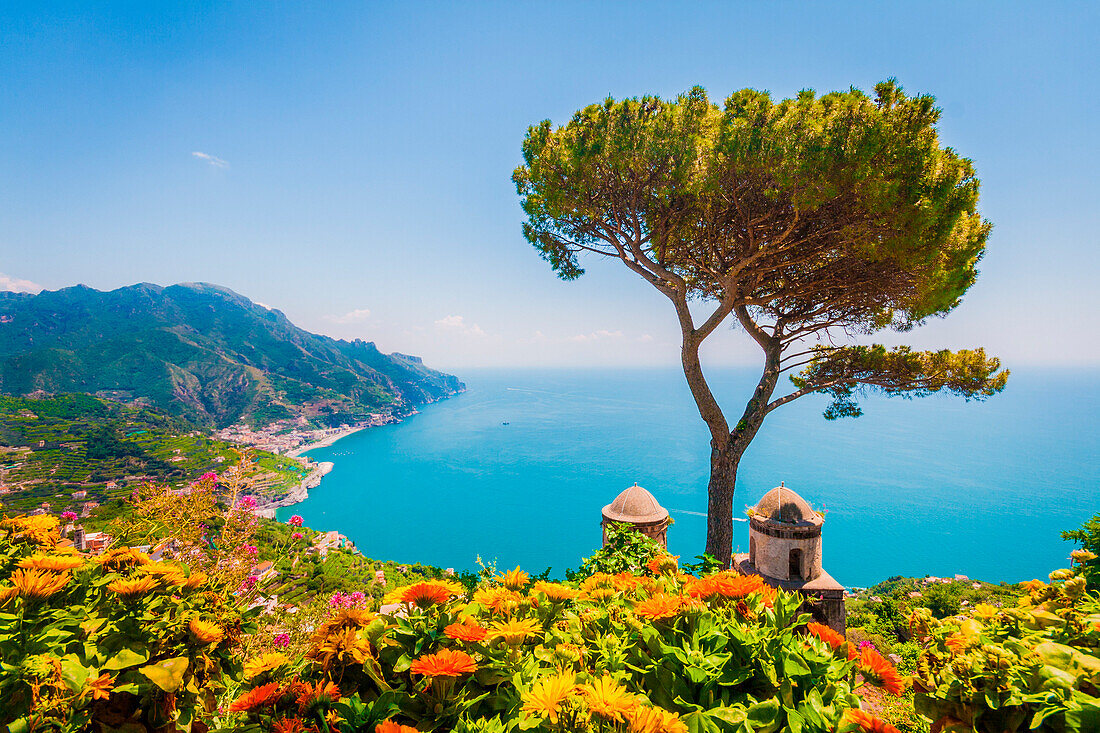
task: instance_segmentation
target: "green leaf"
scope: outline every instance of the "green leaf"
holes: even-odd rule
[[[123,648],[101,666],[103,670],[119,670],[141,664],[149,660],[149,652],[143,649]]]
[[[139,671],[164,692],[174,692],[182,686],[184,677],[189,665],[189,659],[185,657],[177,657],[142,667]]]

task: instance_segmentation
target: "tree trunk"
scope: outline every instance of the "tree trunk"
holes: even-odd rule
[[[752,398],[748,403],[741,418],[726,440],[721,441],[712,439],[711,473],[708,485],[708,524],[706,552],[721,562],[724,567],[731,568],[733,546],[733,501],[738,467],[741,459],[762,425],[767,413],[768,401],[777,384],[779,372],[779,350],[775,349],[768,353],[765,368]]]
[[[735,456],[731,448],[731,442],[727,441],[724,447],[715,446],[712,441],[711,462],[711,471],[708,487],[708,499],[706,552],[720,561],[724,567],[729,567],[731,563],[733,534],[733,517],[732,513],[736,476],[740,455]]]

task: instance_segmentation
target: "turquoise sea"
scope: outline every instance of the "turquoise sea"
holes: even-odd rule
[[[317,461],[332,461],[336,466],[304,503],[279,511],[280,520],[301,513],[308,526],[344,532],[369,557],[458,568],[476,567],[476,559],[538,572],[549,566],[557,576],[600,545],[600,509],[635,480],[654,494],[676,521],[669,531],[670,550],[687,558],[703,551],[709,439],[680,374],[673,370],[467,370],[458,375],[469,385],[466,393],[424,408],[401,424],[365,430],[309,454]],[[735,517],[781,480],[827,512],[823,535],[825,568],[843,585],[866,586],[893,575],[962,575],[994,581],[1028,580],[1065,565],[1071,545],[1058,537],[1100,510],[1099,394],[1095,371],[1015,370],[1005,392],[981,404],[941,396],[913,400],[867,397],[862,418],[827,422],[820,416],[827,399],[810,396],[773,412],[742,463],[735,500]],[[711,382],[730,416],[739,413],[756,380],[753,370],[711,371]],[[735,544],[747,549],[747,524],[735,522]]]

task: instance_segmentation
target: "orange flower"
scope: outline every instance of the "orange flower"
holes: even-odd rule
[[[628,592],[637,588],[642,581],[639,577],[626,572],[621,572],[611,576],[611,583],[615,590],[622,592]]]
[[[637,615],[652,620],[657,620],[676,616],[682,609],[683,603],[680,597],[663,594],[657,594],[634,605],[634,610]]]
[[[375,729],[375,733],[420,733],[416,728],[400,724],[390,720],[387,720],[377,725]]]
[[[879,685],[895,696],[899,696],[905,691],[906,683],[904,679],[889,662],[871,647],[865,647],[861,652],[858,665],[862,674],[866,677],[879,680]]]
[[[756,575],[744,576],[727,571],[693,580],[687,584],[687,591],[692,597],[701,598],[714,598],[718,597],[730,599],[741,598],[755,592],[761,592],[768,587],[761,577]]]
[[[1037,579],[1031,580],[1020,583],[1021,587],[1026,590],[1031,591],[1035,591],[1040,589],[1046,586],[1046,583]]]
[[[823,641],[835,650],[847,642],[845,638],[840,634],[828,626],[810,621],[806,626],[809,633]]]
[[[487,630],[474,622],[469,622],[449,624],[444,630],[444,633],[450,638],[461,641],[470,642],[479,642],[484,640],[487,634]]]
[[[58,592],[67,585],[72,577],[67,573],[56,575],[49,571],[19,568],[13,573],[10,580],[21,595],[27,598],[38,599],[46,599]]]
[[[490,626],[488,635],[490,639],[502,638],[506,643],[514,645],[523,643],[528,637],[541,634],[542,630],[538,622],[532,619],[499,621]]]
[[[272,705],[280,699],[281,691],[279,683],[273,682],[253,689],[243,694],[229,706],[229,712],[249,712],[256,709]]]
[[[91,694],[93,700],[107,700],[110,696],[110,692],[113,687],[113,680],[109,674],[104,672],[96,679],[85,682],[85,689],[83,695]]]
[[[553,602],[562,602],[574,599],[580,595],[580,591],[558,583],[554,583],[543,581],[537,581],[532,588],[532,592],[540,593]]]
[[[11,600],[19,595],[19,589],[13,586],[4,586],[0,588],[0,608],[4,607]]]
[[[284,718],[272,720],[272,733],[303,733],[307,730],[303,722],[296,718]]]
[[[499,586],[477,590],[474,595],[474,602],[496,613],[508,614],[514,611],[523,600],[523,596],[509,589]]]
[[[679,557],[666,553],[662,553],[656,555],[650,559],[646,566],[649,571],[655,575],[666,574],[674,574],[678,571],[678,566],[677,562]]]
[[[963,635],[959,633],[956,633],[949,636],[944,640],[946,645],[954,654],[963,654],[970,645],[970,641]]]
[[[437,604],[442,605],[465,590],[462,586],[443,581],[427,581],[400,588],[393,594],[400,602],[413,604],[421,608],[426,608]]]
[[[150,576],[143,576],[138,578],[128,579],[119,579],[110,583],[107,587],[110,591],[128,599],[142,595],[156,588],[159,584],[158,580]]]
[[[496,579],[507,588],[514,590],[518,590],[526,587],[530,580],[529,573],[522,571],[518,565],[515,569],[506,572]]]
[[[298,696],[297,701],[300,714],[315,711],[319,706],[326,707],[330,704],[339,700],[340,696],[340,691],[338,686],[330,682],[319,681],[313,686],[306,685],[305,690]]]
[[[28,569],[34,569],[55,572],[69,571],[79,567],[84,564],[83,558],[73,555],[33,555],[23,559],[17,567]]]
[[[429,677],[456,677],[465,674],[471,674],[477,670],[477,664],[470,655],[460,650],[443,649],[437,653],[421,657],[413,661],[409,668],[411,672]]]
[[[850,724],[858,725],[860,729],[866,733],[899,733],[898,729],[891,725],[859,709],[851,708],[844,712],[844,720]]]

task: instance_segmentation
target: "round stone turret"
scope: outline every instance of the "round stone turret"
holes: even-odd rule
[[[821,532],[824,518],[796,493],[782,484],[766,493],[750,513],[749,528],[750,549],[749,560],[763,575],[782,580],[797,581],[811,581],[822,574],[822,555]]]
[[[622,491],[612,503],[604,507],[602,511],[603,541],[605,546],[607,542],[607,527],[609,523],[623,523],[631,525],[635,530],[655,540],[663,547],[667,547],[667,528],[670,523],[669,514],[656,500],[650,492],[636,484]]]

